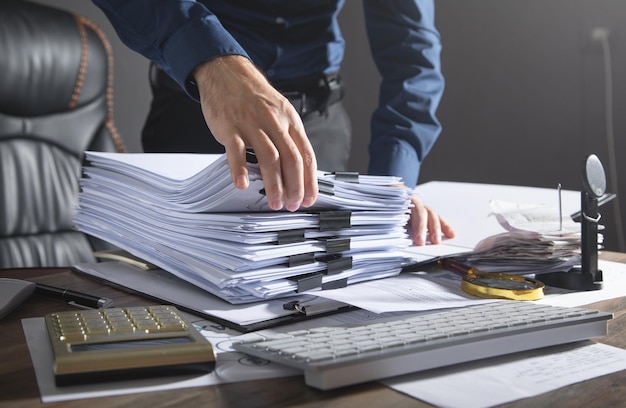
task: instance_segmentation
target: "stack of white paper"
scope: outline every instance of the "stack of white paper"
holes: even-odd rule
[[[318,173],[320,192],[316,206],[296,212],[269,211],[258,164],[249,163],[250,187],[244,191],[233,187],[225,155],[177,154],[124,154],[86,152],[91,166],[85,166],[75,224],[79,230],[109,242],[179,277],[232,303],[243,303],[272,298],[290,296],[298,292],[338,287],[357,282],[396,275],[411,260],[404,250],[411,244],[404,227],[409,215],[409,190],[392,186],[400,182],[399,178]]]
[[[494,200],[490,203],[493,213],[507,232],[488,237],[479,242],[471,253],[458,257],[462,261],[483,271],[528,274],[536,274],[567,270],[580,263],[581,235],[581,225],[573,221],[569,215],[563,217],[558,208],[543,205],[514,203]]]

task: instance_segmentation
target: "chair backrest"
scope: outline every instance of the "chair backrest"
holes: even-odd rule
[[[88,19],[56,8],[20,0],[1,0],[0,5],[0,268],[66,266],[85,261],[93,261],[92,250],[88,238],[72,227],[79,187],[78,183],[85,150],[124,151],[124,147],[113,123],[112,108],[112,56],[110,46],[101,30]]]

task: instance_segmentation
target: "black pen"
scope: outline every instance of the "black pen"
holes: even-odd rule
[[[71,290],[38,283],[36,283],[36,288],[35,292],[43,296],[57,300],[60,300],[76,306],[90,308],[108,308],[113,306],[113,300],[108,298],[103,298]]]

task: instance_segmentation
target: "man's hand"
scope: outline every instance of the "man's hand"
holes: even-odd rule
[[[411,209],[410,219],[408,225],[409,234],[413,241],[414,245],[421,246],[425,245],[427,236],[432,244],[440,244],[443,237],[450,238],[454,238],[456,234],[448,223],[437,214],[423,204],[417,196],[411,195],[411,202],[413,206]]]
[[[203,114],[210,130],[216,138],[225,148],[233,182],[237,188],[246,189],[249,183],[246,161],[246,146],[253,149],[260,165],[269,207],[277,211],[283,207],[290,211],[296,211],[300,206],[307,207],[313,205],[317,198],[317,164],[313,149],[307,137],[300,117],[287,99],[271,86],[262,73],[245,57],[233,55],[216,58],[200,65],[194,71],[194,77],[198,86]]]

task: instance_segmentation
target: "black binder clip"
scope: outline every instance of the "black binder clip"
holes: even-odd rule
[[[545,285],[575,290],[597,290],[602,289],[603,283],[602,271],[598,269],[598,235],[599,223],[601,216],[598,210],[598,199],[604,195],[606,187],[606,178],[603,166],[596,155],[591,155],[585,160],[583,171],[583,187],[581,194],[581,266],[577,266],[566,272],[555,272],[541,275],[540,279]]]
[[[300,301],[299,300],[295,300],[295,301],[288,302],[283,304],[283,309],[286,310],[297,310],[296,306],[297,307],[298,306]]]
[[[322,284],[322,290],[329,290],[347,287],[348,283],[348,278],[344,278],[333,281],[330,281]]]
[[[326,263],[326,274],[329,275],[336,274],[352,268],[353,266],[353,260],[352,256],[342,256],[338,254],[333,255],[329,255],[320,260]]]
[[[334,196],[334,184],[331,182],[327,180],[322,179],[318,179],[318,190],[320,194],[326,194],[324,195]]]
[[[350,250],[351,241],[349,237],[341,237],[334,236],[330,237],[326,237],[318,238],[318,241],[325,243],[325,252],[328,254],[333,254],[337,253],[346,252]]]
[[[359,182],[359,173],[357,172],[343,171],[337,171],[330,173],[325,173],[334,175],[336,180],[345,182],[358,184]]]
[[[254,164],[258,164],[258,160],[254,152],[251,148],[246,148],[246,162],[249,163]]]
[[[296,229],[294,230],[286,230],[278,231],[277,244],[279,245],[295,243],[305,242],[305,229]]]
[[[297,293],[301,293],[309,290],[321,288],[322,284],[323,274],[321,273],[310,273],[306,274],[285,278],[295,283],[297,288],[296,291]]]
[[[334,211],[330,210],[328,211],[323,211],[319,213],[319,230],[322,231],[345,229],[351,228],[351,211],[344,211],[340,210]]]
[[[289,256],[288,259],[287,265],[288,267],[292,267],[309,264],[315,262],[315,258],[314,253],[305,253],[303,254],[297,254]]]

